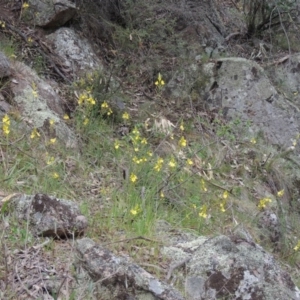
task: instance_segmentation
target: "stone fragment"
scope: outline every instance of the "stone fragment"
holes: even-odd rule
[[[20,196],[14,198],[12,207],[16,209],[17,217],[29,221],[33,235],[56,238],[66,238],[79,236],[83,235],[88,224],[86,219],[80,212],[77,204],[68,200],[60,199],[43,194],[37,194],[34,196],[20,194]]]

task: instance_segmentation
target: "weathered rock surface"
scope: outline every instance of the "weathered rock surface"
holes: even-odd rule
[[[89,42],[83,38],[78,36],[74,29],[68,28],[61,28],[46,37],[54,44],[55,48],[53,49],[57,55],[61,57],[64,61],[64,65],[70,68],[74,74],[78,75],[89,72],[89,71],[102,69],[102,65],[100,61],[95,54]]]
[[[29,10],[34,17],[32,21],[33,24],[45,28],[57,28],[63,25],[71,19],[73,18],[76,13],[76,6],[71,2],[67,0],[55,0],[49,1],[33,0],[29,0]]]
[[[259,66],[256,62],[241,58],[223,58],[217,60],[213,67],[214,72],[211,83],[207,90],[205,97],[206,104],[212,109],[220,110],[227,119],[239,119],[249,126],[249,134],[256,134],[261,131],[267,140],[273,144],[288,148],[292,145],[292,141],[300,131],[300,110],[298,109],[277,92],[267,76],[263,68]],[[295,151],[300,150],[299,145]]]
[[[77,140],[75,135],[69,127],[65,123],[63,120],[64,111],[63,110],[63,102],[59,95],[55,91],[46,81],[42,79],[29,67],[22,63],[19,62],[12,65],[14,71],[12,79],[11,88],[13,96],[13,103],[16,104],[20,111],[25,122],[32,127],[44,131],[47,136],[52,138],[57,137],[69,147],[77,147]],[[51,120],[55,121],[50,128],[49,121]]]
[[[203,237],[188,242],[178,243],[164,248],[163,253],[173,260],[174,265],[186,266],[184,274],[175,268],[171,275],[176,278],[185,288],[188,300],[229,299],[258,299],[271,300],[294,299],[300,299],[300,292],[293,282],[289,274],[282,270],[272,255],[263,250],[263,248],[249,240],[234,236],[230,238],[225,236],[219,236],[211,238]],[[184,261],[184,264],[179,264]]]
[[[18,218],[29,221],[33,235],[57,238],[64,238],[84,235],[83,234],[88,224],[86,219],[80,212],[76,203],[67,200],[54,198],[44,194],[36,194],[35,196],[23,195],[19,195],[12,200],[11,207],[16,213]]]
[[[0,79],[6,77],[7,77],[11,75],[10,63],[7,57],[0,51]]]
[[[172,287],[161,281],[160,281],[126,257],[117,257],[107,249],[97,244],[90,239],[84,238],[77,241],[77,250],[80,259],[79,262],[83,266],[94,281],[98,281],[101,286],[101,300],[122,299],[131,299],[144,300],[148,299],[183,300],[182,295]]]

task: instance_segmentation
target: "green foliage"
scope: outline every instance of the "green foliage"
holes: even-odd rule
[[[260,35],[264,31],[276,27],[282,27],[287,28],[293,21],[297,16],[297,9],[295,1],[283,0],[268,1],[266,0],[243,0],[243,9],[246,16],[247,29],[247,33],[249,37]]]

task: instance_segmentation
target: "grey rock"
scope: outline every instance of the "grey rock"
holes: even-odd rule
[[[7,77],[11,75],[10,63],[7,57],[0,51],[0,79],[6,77]]]
[[[28,10],[35,16],[31,23],[35,23],[34,24],[44,28],[57,28],[63,25],[74,17],[77,11],[76,6],[71,2],[67,0],[54,0],[50,1],[34,0],[29,0],[29,6]]]
[[[190,255],[190,259],[186,262],[185,276],[181,276],[179,270],[174,270],[173,276],[177,276],[178,280],[183,281],[179,284],[185,286],[187,297],[186,299],[193,300],[220,299],[263,299],[267,300],[282,299],[300,299],[300,291],[293,282],[289,274],[282,269],[271,254],[267,253],[263,248],[256,244],[245,239],[233,236],[231,238],[224,236],[216,236],[218,237],[208,238],[200,237],[192,242],[182,243],[178,243],[163,249],[163,253],[175,263],[178,263]]]
[[[207,92],[205,96],[206,105],[211,109],[218,110],[222,110],[224,117],[228,119],[240,119],[243,123],[246,129],[248,128],[250,134],[256,134],[259,132],[263,132],[265,138],[274,145],[280,146],[286,149],[292,145],[291,140],[295,138],[300,129],[300,110],[286,100],[274,87],[263,68],[253,61],[241,58],[223,58],[217,60],[215,64],[215,74],[211,79],[211,83],[207,88]],[[300,151],[299,145],[295,151]]]
[[[14,198],[11,205],[13,206],[18,218],[23,219],[29,222],[33,234],[39,236],[58,238],[65,238],[83,235],[88,224],[86,218],[82,215],[81,215],[77,204],[68,200],[60,199],[43,194],[36,194],[35,196],[23,195]]]
[[[135,299],[139,300],[152,299],[177,300],[183,300],[182,295],[171,286],[159,280],[136,264],[132,263],[130,259],[126,257],[119,257],[115,255],[107,249],[99,245],[87,238],[84,238],[77,241],[76,249],[79,257],[78,264],[82,265],[92,279],[100,285],[99,289],[104,291],[101,294],[103,300],[118,299]]]
[[[79,36],[73,29],[69,28],[61,28],[46,37],[54,44],[54,51],[58,56],[62,58],[64,65],[71,69],[72,73],[78,76],[94,70],[100,70],[103,68],[101,63],[94,52],[89,42],[85,39]]]
[[[78,147],[77,139],[74,133],[66,124],[63,119],[64,112],[63,109],[63,101],[50,84],[38,76],[35,71],[22,63],[18,62],[12,65],[15,75],[11,84],[11,89],[13,96],[12,102],[17,106],[22,114],[22,119],[30,126],[44,132],[46,136],[53,138],[56,137],[62,141],[68,147]],[[49,120],[53,120],[54,122],[50,131]]]

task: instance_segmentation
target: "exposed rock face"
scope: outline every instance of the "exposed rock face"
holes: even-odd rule
[[[34,235],[48,237],[59,238],[63,238],[82,235],[87,227],[87,221],[85,217],[81,215],[77,204],[73,202],[48,196],[44,194],[36,194],[35,196],[21,195],[15,198],[12,202],[12,207],[15,208],[18,218],[23,219],[30,222],[31,228]]]
[[[183,300],[184,298],[172,287],[161,281],[160,281],[136,264],[132,263],[127,257],[117,257],[107,249],[99,245],[97,245],[90,239],[84,238],[77,241],[77,249],[80,259],[79,263],[82,264],[94,281],[98,281],[101,285],[101,300],[122,299],[129,299],[150,300],[154,299],[175,300]]]
[[[64,64],[71,69],[74,74],[79,75],[87,72],[92,70],[101,69],[102,65],[100,61],[96,56],[91,46],[88,41],[78,35],[73,29],[69,28],[61,28],[46,37],[53,42],[55,47],[53,50],[64,60]]]
[[[0,79],[6,77],[11,76],[10,63],[8,59],[4,54],[5,53],[0,52]]]
[[[63,120],[63,102],[59,95],[55,91],[47,82],[39,77],[34,71],[24,64],[19,62],[13,65],[14,72],[13,81],[11,84],[11,90],[14,96],[13,101],[18,107],[22,114],[23,120],[32,127],[36,128],[45,132],[49,136],[53,138],[57,136],[62,141],[66,144],[67,147],[77,147],[77,140],[75,135],[65,123]],[[49,121],[54,120],[54,124],[49,129]]]
[[[185,260],[186,270],[184,275],[180,275],[174,270],[173,275],[185,285],[185,289],[189,300],[214,299],[262,299],[266,300],[283,299],[300,299],[300,292],[291,279],[288,273],[282,270],[272,255],[263,250],[260,246],[246,239],[235,237],[218,236],[213,238],[201,237],[189,242],[179,243],[164,248],[164,254],[176,263],[180,262]]]
[[[44,28],[57,28],[63,25],[71,19],[73,18],[76,13],[76,6],[68,0],[55,0],[49,1],[33,0],[29,0],[29,9],[35,17],[33,21],[34,24]]]
[[[223,58],[217,60],[214,66],[214,74],[211,78],[212,80],[205,98],[206,102],[210,108],[221,110],[226,118],[231,119],[239,118],[246,123],[250,123],[250,131],[255,134],[261,131],[267,140],[273,144],[285,147],[292,146],[292,141],[300,131],[300,110],[298,110],[281,95],[276,90],[268,78],[263,68],[259,66],[256,62],[241,58]]]

